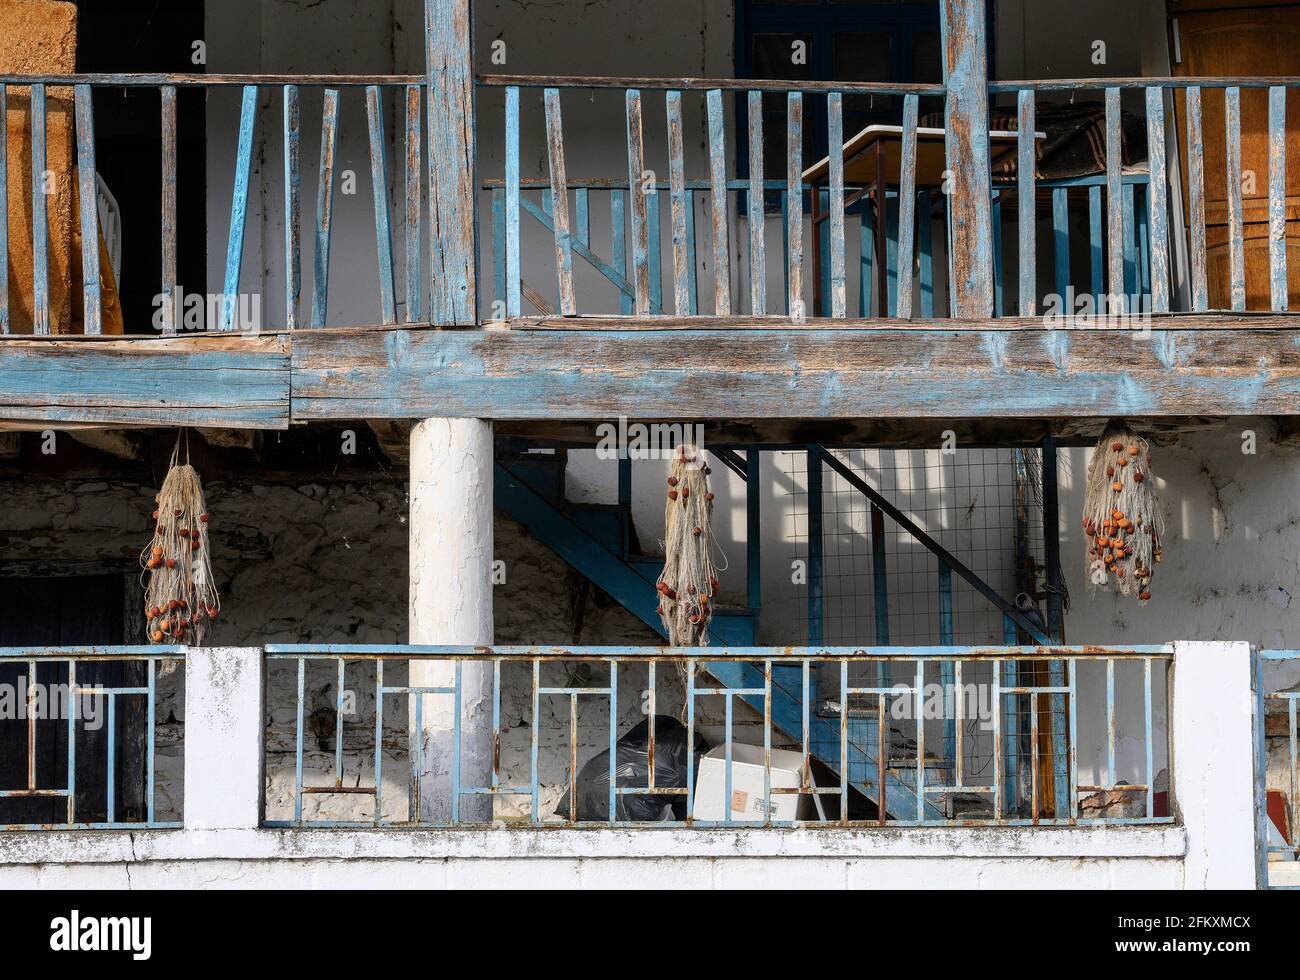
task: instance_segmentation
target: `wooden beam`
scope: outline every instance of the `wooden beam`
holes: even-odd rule
[[[38,339],[9,336],[0,341],[0,422],[12,429],[66,428],[78,424],[98,424],[115,427],[185,425],[242,428],[284,429],[289,423],[289,335],[246,336],[209,334],[163,338],[96,338]]]
[[[477,321],[477,236],[475,198],[475,97],[472,67],[472,23],[471,0],[425,0],[426,84],[429,147],[427,157],[430,191],[432,322],[441,325],[473,326]]]
[[[941,22],[944,46],[944,73],[947,90],[945,110],[945,145],[952,191],[948,196],[950,211],[954,315],[960,319],[988,318],[993,315],[991,188],[989,145],[985,0],[943,0]]]
[[[261,444],[260,435],[256,430],[250,429],[224,428],[203,428],[198,431],[206,443],[215,448],[230,449],[258,452]]]
[[[1300,361],[1293,332],[1259,329],[1211,330],[928,330],[883,328],[872,330],[642,330],[304,331],[293,336],[293,419],[479,417],[498,419],[602,419],[632,417],[763,419],[908,417],[1059,418],[1082,415],[1152,416],[1294,414],[1300,411]]]
[[[99,428],[100,429],[78,429],[69,433],[70,437],[91,448],[103,453],[127,460],[143,460],[143,437],[139,433],[128,430]]]
[[[372,419],[368,423],[375,436],[381,450],[392,464],[405,465],[409,463],[410,455],[410,437],[413,424],[410,420],[392,419]]]

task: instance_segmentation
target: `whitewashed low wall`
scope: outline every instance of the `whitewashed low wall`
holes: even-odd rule
[[[1185,837],[1181,827],[1131,828],[904,828],[885,830],[674,830],[274,831],[266,830],[80,834],[0,835],[0,888],[302,888],[306,887],[501,888],[701,888],[761,887],[834,889],[859,888],[1183,888]]]

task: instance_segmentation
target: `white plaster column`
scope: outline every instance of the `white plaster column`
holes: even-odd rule
[[[410,542],[409,643],[419,645],[490,645],[493,641],[492,571],[493,551],[493,431],[490,421],[439,418],[421,421],[412,429],[410,468]],[[418,738],[423,747],[420,794],[421,820],[443,822],[451,819],[451,777],[454,753],[454,700],[451,694],[423,694],[423,731],[415,732],[415,704],[410,705],[413,745]],[[461,669],[460,785],[481,787],[489,784],[492,750],[491,731],[492,671],[489,663],[463,662]],[[449,688],[455,684],[455,665],[449,662],[411,662],[411,686]],[[491,798],[471,795],[459,797],[460,821],[491,820]]]
[[[186,658],[184,722],[184,794],[183,823],[188,830],[256,829],[260,823],[263,786],[263,652],[261,648],[190,648]]]
[[[1263,715],[1258,654],[1245,642],[1176,642],[1171,703],[1174,809],[1185,829],[1188,844],[1183,877],[1185,889],[1254,889],[1266,882],[1266,815],[1262,803],[1263,775],[1260,756],[1263,740]]]

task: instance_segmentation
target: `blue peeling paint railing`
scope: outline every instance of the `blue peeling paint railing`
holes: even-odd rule
[[[1268,843],[1267,850],[1270,855],[1279,855],[1281,860],[1287,862],[1300,861],[1300,684],[1294,683],[1294,674],[1300,667],[1300,650],[1261,651],[1261,672],[1275,667],[1292,668],[1291,685],[1284,689],[1276,689],[1261,676],[1258,687],[1262,695],[1265,714],[1263,721],[1264,733],[1260,743],[1260,773],[1267,777],[1269,773],[1270,749],[1276,749],[1280,744],[1287,765],[1280,786],[1271,786],[1265,777],[1261,788],[1266,795],[1257,803],[1268,812],[1267,791],[1279,789],[1283,793],[1287,838],[1283,838],[1280,830]],[[1278,732],[1267,720],[1270,715],[1280,718],[1282,723]]]
[[[0,668],[18,668],[5,671],[7,687],[15,676],[19,680],[7,694],[12,699],[20,688],[27,697],[14,709],[22,714],[1,719],[11,731],[25,720],[24,737],[5,739],[0,748],[7,760],[25,761],[26,775],[19,786],[0,786],[0,830],[63,830],[164,829],[181,827],[181,822],[158,820],[155,792],[157,788],[156,739],[159,665],[168,661],[184,663],[185,653],[181,647],[82,647],[0,648]],[[125,699],[144,698],[144,710],[140,723],[144,728],[144,812],[139,820],[124,820],[120,812],[118,767],[128,726],[119,724]],[[106,731],[103,768],[95,773],[95,782],[105,790],[105,820],[87,820],[77,806],[79,788],[83,804],[87,789],[77,783],[78,767],[86,762],[78,757],[78,734],[86,735],[85,704],[87,698],[98,699],[93,711]],[[66,819],[44,823],[15,822],[8,819],[13,804],[39,799],[64,801]],[[85,681],[88,666],[143,664],[146,677],[142,684],[110,686]],[[61,736],[66,743],[61,759],[42,762],[38,758],[45,739]],[[67,726],[51,733],[49,725]]]
[[[224,267],[214,321],[201,326],[220,331],[331,326],[327,314],[336,173],[335,158],[341,128],[355,125],[367,135],[374,215],[376,314],[363,325],[394,324],[398,321],[394,221],[403,222],[404,322],[417,323],[430,311],[432,285],[423,272],[429,252],[423,244],[422,105],[427,82],[424,76],[348,76],[79,74],[70,76],[0,75],[0,115],[16,93],[29,91],[32,166],[31,209],[33,256],[33,334],[52,333],[48,212],[49,194],[45,164],[50,86],[71,85],[73,90],[82,252],[85,334],[102,334],[104,278],[97,242],[101,231],[96,182],[94,91],[106,88],[155,89],[159,92],[162,260],[156,296],[172,300],[160,303],[157,323],[163,336],[201,328],[186,317],[178,280],[179,233],[184,230],[177,217],[178,148],[177,90],[199,88],[210,93],[238,90],[239,125],[228,149],[232,178]],[[249,220],[283,227],[284,294],[275,322],[242,323],[241,291],[250,288],[242,273]],[[303,90],[319,90],[322,121],[311,295],[305,317],[302,308],[302,131]],[[254,154],[260,138],[282,143],[282,202],[269,213],[249,215],[259,199],[252,191]],[[391,104],[403,134],[393,142],[403,147],[404,201],[393,200],[385,118]],[[0,334],[12,333],[6,266],[0,262]],[[11,220],[7,186],[0,186],[0,256],[6,252]],[[9,155],[6,133],[0,130],[0,169]],[[203,237],[203,222],[197,222],[188,232]],[[147,278],[148,273],[133,268],[132,277]],[[273,140],[269,127],[279,127],[281,135]]]
[[[859,315],[870,316],[873,306],[900,318],[911,318],[914,241],[927,251],[920,261],[922,314],[933,314],[932,212],[927,206],[918,232],[915,169],[920,96],[942,96],[941,85],[835,84],[673,79],[556,79],[520,76],[483,76],[480,86],[504,93],[504,174],[483,182],[492,195],[497,319],[522,316],[521,298],[527,298],[536,313],[568,315],[609,311],[575,286],[575,256],[598,275],[602,290],[623,314],[694,316],[707,311],[721,317],[742,313],[741,291],[733,289],[732,277],[741,272],[748,278],[747,312],[754,316],[779,315],[802,319],[828,308],[833,318],[848,316],[845,215],[860,216],[863,228],[883,228],[881,236],[865,233]],[[897,164],[872,187],[845,184],[843,139],[832,140],[830,157],[823,169],[802,158],[805,118],[810,112],[826,113],[831,133],[843,134],[843,96],[900,96],[905,110]],[[582,162],[566,156],[562,116],[564,104],[593,97],[598,89],[621,89],[626,129],[610,136],[626,154],[627,174],[573,177]],[[521,262],[521,217],[526,213],[555,238],[554,294],[526,283]],[[787,151],[785,173],[764,176],[762,154],[763,95],[785,94]],[[751,173],[745,181],[727,179],[730,154],[723,96],[747,97]],[[521,176],[521,115],[524,110],[545,120],[548,168],[546,177]],[[766,211],[780,203],[783,297],[779,309],[768,309]],[[592,195],[609,198],[608,258],[595,244],[589,222]],[[702,114],[708,143],[699,160],[687,160],[686,112]],[[732,262],[731,221],[747,208],[747,253],[742,263]],[[666,168],[646,154],[646,128],[665,127],[668,149]],[[712,303],[699,299],[701,269],[712,284]],[[663,115],[653,120],[647,106],[662,100]],[[705,179],[687,180],[688,168],[708,173]],[[805,220],[805,199],[812,201],[811,226]],[[881,209],[891,211],[885,222],[870,216]],[[571,196],[578,220],[569,221]],[[662,242],[665,222],[671,239]]]
[[[1035,98],[1053,93],[1100,97],[1104,105],[1105,176],[1037,184],[1051,189],[1055,293],[1062,298],[1073,281],[1070,271],[1068,191],[1075,187],[1088,187],[1089,267],[1076,277],[1089,286],[1075,292],[1107,301],[1110,310],[1128,314],[1167,313],[1179,307],[1189,312],[1245,311],[1248,305],[1285,313],[1289,307],[1286,235],[1287,103],[1290,93],[1300,88],[1300,78],[1155,78],[1131,79],[1078,79],[990,82],[987,89],[994,96],[1016,95],[1020,114],[1017,191],[1021,204],[1018,216],[1021,316],[1034,315],[1035,211],[1024,204],[1035,194],[1035,174],[1022,163],[1035,157],[1032,140]],[[1248,298],[1245,266],[1241,134],[1241,89],[1266,90],[1268,142],[1267,178],[1269,295]],[[1167,121],[1173,113],[1184,123],[1188,177],[1186,206],[1188,294],[1184,301],[1174,294],[1173,254],[1181,245],[1171,233],[1170,199],[1182,189],[1171,186],[1179,178],[1167,168]],[[1224,188],[1227,200],[1228,284],[1222,296],[1210,297],[1207,272],[1206,215],[1207,187]],[[1148,174],[1131,173],[1124,152],[1122,103],[1125,92],[1141,92],[1148,147]],[[1222,117],[1210,120],[1225,152],[1226,165],[1223,173],[1205,173],[1206,123],[1203,107],[1203,92],[1214,93],[1213,104]]]
[[[946,170],[959,178],[947,189],[918,183],[923,100],[947,99],[950,132],[984,117],[974,74],[963,69],[942,85],[664,78],[630,79],[482,75],[477,88],[501,99],[503,115],[474,123],[504,131],[503,166],[487,178],[494,273],[481,322],[541,313],[845,319],[962,316],[983,308],[985,280],[992,282],[988,317],[1040,318],[1056,310],[1072,325],[1174,311],[1290,310],[1286,236],[1287,108],[1300,78],[1212,78],[1068,79],[987,82],[987,95],[1015,100],[1007,138],[950,138]],[[86,334],[103,331],[103,269],[99,268],[94,92],[106,88],[156,89],[159,94],[162,259],[157,296],[178,295],[178,234],[204,231],[177,221],[177,90],[237,91],[240,122],[225,148],[232,181],[221,299],[211,330],[238,328],[248,222],[283,227],[284,301],[260,306],[279,311],[263,329],[330,326],[328,294],[340,130],[364,126],[374,209],[374,315],[366,325],[470,323],[478,199],[470,183],[476,130],[462,124],[473,93],[429,90],[429,75],[0,74],[0,112],[26,97],[33,165],[27,209],[0,188],[0,254],[5,252],[16,214],[30,215],[33,264],[32,324],[37,337],[53,332],[46,153],[51,91],[73,90]],[[1061,92],[1098,98],[1104,111],[1104,172],[1067,181],[1037,178],[1039,100]],[[1248,295],[1241,133],[1243,97],[1252,111],[1250,90],[1257,90],[1268,134],[1266,295]],[[627,166],[596,175],[565,141],[564,110],[608,92],[617,92],[622,123],[607,137]],[[886,95],[900,108],[893,160],[862,176],[862,158],[845,152],[845,98]],[[322,118],[311,290],[303,298],[301,112],[318,98]],[[1227,276],[1221,294],[1210,295],[1207,267],[1207,187],[1226,188]],[[458,48],[452,3],[427,28],[441,55],[431,76],[468,87],[468,65]],[[283,181],[282,201],[252,194],[253,154],[262,140],[283,146],[281,167],[262,172]],[[1166,160],[1175,116],[1187,159],[1186,242],[1179,242],[1170,210],[1183,191]],[[1123,154],[1125,93],[1144,120],[1149,151],[1147,172],[1137,172]],[[784,96],[784,173],[764,173],[763,132],[774,100]],[[554,239],[555,267],[535,266],[536,283],[525,280],[525,230]],[[831,149],[824,166],[804,157],[803,133],[824,123]],[[545,174],[525,174],[521,161],[542,159],[541,146],[523,146],[523,132],[545,130]],[[7,269],[0,267],[0,335],[12,332]],[[160,311],[163,334],[194,328],[172,305]],[[1206,138],[1224,148],[1224,173],[1205,172]],[[988,178],[989,155],[1016,160],[1015,176]],[[745,178],[727,178],[740,142],[749,145]],[[666,134],[667,159],[648,150]],[[735,99],[735,133],[724,110]],[[11,151],[0,132],[0,166]],[[707,145],[693,151],[693,126]],[[390,149],[385,114],[396,122]],[[780,267],[781,289],[768,282]],[[277,200],[258,215],[259,200]]]
[[[526,824],[573,826],[819,826],[1072,825],[1168,823],[1155,798],[1156,768],[1170,759],[1167,731],[1158,723],[1152,676],[1166,673],[1173,656],[1170,646],[1115,649],[1058,647],[802,648],[511,647],[274,645],[266,647],[267,690],[282,688],[269,673],[288,669],[293,692],[294,785],[291,817],[263,818],[268,827],[426,827],[471,824],[459,816],[463,798],[488,796],[502,804],[514,800]],[[573,800],[577,772],[590,756],[607,749],[613,756],[620,734],[619,687],[627,697],[633,669],[650,685],[639,693],[651,717],[681,700],[689,748],[686,786],[631,785],[625,777],[609,778],[609,819],[593,822],[548,812],[550,797],[567,788]],[[415,738],[399,780],[408,787],[405,819],[384,818],[385,715],[397,697],[408,699],[407,725],[418,731],[437,697],[452,721],[448,820],[433,821],[422,810],[423,738]],[[706,727],[724,745],[725,800],[732,800],[740,700],[749,705],[763,755],[762,819],[740,819],[729,807],[723,820],[697,820],[695,736]],[[491,665],[490,732],[491,762],[485,786],[462,783],[462,668],[468,661]],[[1065,698],[1069,730],[1068,782],[1064,796],[1039,774],[1047,749],[1039,709],[1055,697]],[[641,824],[617,819],[620,796],[680,797],[686,804],[686,819]],[[344,715],[373,692],[374,722],[355,730],[353,752],[374,760],[351,772],[346,764]],[[771,759],[783,727],[787,745],[802,756],[798,787],[773,788]],[[1117,669],[1138,682],[1144,694],[1140,720],[1119,718],[1114,681]],[[515,671],[531,706],[512,724],[503,721],[503,668]],[[1016,701],[1026,706],[1029,751],[1018,754],[1005,750],[1006,716]],[[421,661],[456,665],[439,687],[414,687],[400,679]],[[361,813],[326,819],[306,799],[371,797]],[[555,696],[568,702],[567,736],[542,731],[543,700]],[[309,725],[332,771],[322,783],[307,780],[306,741]],[[807,797],[805,818],[796,821],[773,820],[773,805],[783,793]],[[511,729],[528,732],[527,765],[510,767],[501,754]],[[800,694],[797,723],[775,719],[778,685]],[[332,716],[321,706],[309,714],[308,693],[323,676],[333,680]],[[951,714],[955,762],[943,763],[925,746],[942,741],[946,714]],[[567,773],[543,800],[543,754]],[[1140,747],[1139,757],[1116,761],[1114,748],[1119,737]],[[835,726],[834,745],[815,745],[818,718]],[[834,778],[818,777],[813,759],[839,758]],[[705,673],[725,674],[728,664],[743,672],[720,686],[705,681]],[[580,704],[590,709],[595,741],[580,734]],[[1094,815],[1118,797],[1130,804],[1123,816]],[[1058,670],[1012,673],[1009,666],[1048,661]],[[884,807],[864,814],[864,801],[877,798],[877,786],[884,789]],[[681,676],[686,676],[683,689],[667,692],[657,681]],[[720,702],[723,717],[706,719],[706,706]],[[565,672],[562,684],[543,681],[559,667]],[[1081,763],[1097,785],[1080,784]],[[1086,734],[1088,753],[1081,759],[1080,733]],[[1104,713],[1095,700],[1100,690],[1106,691]],[[809,677],[821,673],[820,696]],[[487,710],[474,708],[486,727]],[[1007,785],[1025,788],[1013,797]]]

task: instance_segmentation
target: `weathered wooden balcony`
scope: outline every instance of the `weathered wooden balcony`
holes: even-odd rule
[[[1287,100],[1297,78],[1130,78],[987,83],[981,31],[957,26],[948,32],[945,85],[497,76],[472,77],[465,40],[435,20],[430,26],[431,69],[426,76],[12,76],[0,78],[0,97],[30,99],[33,173],[44,173],[47,89],[72,87],[80,188],[85,336],[51,336],[44,191],[34,180],[30,211],[35,259],[32,337],[9,336],[8,287],[0,290],[0,425],[183,425],[271,428],[320,419],[449,416],[562,422],[614,416],[756,419],[1169,417],[1298,414],[1300,358],[1289,302],[1285,228]],[[128,322],[125,337],[105,337],[94,188],[95,146],[91,92],[97,85],[157,88],[163,141],[159,296],[177,295],[176,90],[195,86],[241,93],[225,269],[214,323],[190,331],[179,305],[164,303],[161,331]],[[327,317],[340,104],[353,93],[364,99],[374,211],[375,315],[371,323],[331,323]],[[263,302],[269,322],[239,330],[251,161],[259,125],[283,136],[282,199],[274,220],[283,230],[284,295]],[[1056,92],[1101,94],[1105,105],[1105,175],[1040,186],[1035,174],[1035,99]],[[1240,144],[1242,88],[1268,90],[1269,310],[1247,310]],[[323,116],[309,295],[303,296],[301,103],[319,97]],[[1228,309],[1211,309],[1206,266],[1205,187],[1214,180],[1227,187],[1230,249]],[[866,172],[845,124],[845,100],[866,95],[892,98],[900,120]],[[1171,225],[1171,193],[1182,189],[1166,165],[1166,118],[1186,119],[1187,242]],[[1144,104],[1150,174],[1124,173],[1120,107],[1126,96]],[[1203,91],[1223,102],[1226,173],[1205,173]],[[784,123],[785,172],[765,172],[763,128]],[[831,148],[825,161],[804,158],[804,127],[821,117]],[[1017,128],[990,136],[989,102],[1015,97]],[[946,106],[943,128],[921,126],[921,100]],[[993,181],[992,155],[1015,156],[1015,178]],[[502,160],[476,151],[486,132],[503,136]],[[566,114],[598,120],[566,140]],[[941,186],[918,186],[940,155]],[[522,170],[545,144],[546,173]],[[1186,248],[1186,281],[1178,277],[1174,252]],[[688,123],[704,135],[700,152],[690,146]]]

